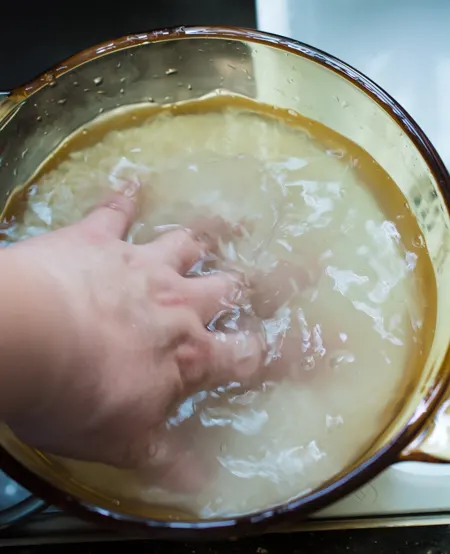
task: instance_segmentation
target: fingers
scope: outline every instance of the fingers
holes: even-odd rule
[[[242,235],[242,225],[231,225],[219,217],[198,217],[191,221],[187,228],[178,228],[174,230],[168,230],[161,235],[152,243],[152,247],[158,247],[160,252],[159,258],[162,262],[167,264],[183,276],[200,260],[203,259],[209,254],[217,252],[220,241],[230,241],[234,237]],[[143,248],[147,248],[144,244]]]
[[[160,236],[151,244],[152,248],[158,248],[160,252],[158,256],[162,263],[166,264],[182,275],[186,274],[193,266],[197,261],[204,257],[206,253],[202,244],[196,241],[191,233],[187,230],[179,228],[175,230],[166,232]],[[145,245],[140,248],[147,248]]]
[[[276,310],[311,284],[311,277],[305,268],[294,266],[286,262],[280,262],[275,269],[268,273],[262,272],[256,273],[250,278],[251,294],[251,301],[253,309],[258,316],[264,319],[273,317]]]
[[[212,217],[202,216],[198,216],[187,225],[193,235],[206,246],[209,251],[216,251],[219,244],[219,240],[226,241],[230,241],[237,236],[242,236],[242,225],[233,225],[218,216]]]
[[[201,454],[192,449],[192,437],[181,436],[187,432],[183,429],[168,429],[152,446],[149,459],[144,459],[137,473],[141,482],[146,485],[156,485],[164,489],[180,493],[198,492],[206,482],[207,472]]]
[[[245,387],[257,385],[264,380],[265,346],[261,336],[250,332],[243,332],[227,334],[221,333],[212,333],[204,330],[201,335],[194,337],[189,341],[182,344],[178,347],[177,358],[181,378],[187,393],[197,390],[213,388],[235,382]]]
[[[184,280],[187,298],[191,306],[197,313],[204,324],[208,323],[217,315],[221,312],[230,308],[237,297],[241,288],[241,284],[236,277],[228,273],[220,272],[209,276],[189,278]]]
[[[135,216],[136,205],[131,194],[127,195],[119,193],[114,193],[106,201],[96,206],[80,223],[83,229],[88,232],[91,236],[101,239],[108,238],[118,238],[122,239],[126,234]]]
[[[240,332],[231,334],[215,333],[210,333],[208,338],[211,345],[212,353],[211,357],[212,361],[207,379],[212,387],[216,387],[231,382],[236,382],[244,386],[254,386],[260,384],[264,378],[265,345],[261,336],[250,332]]]

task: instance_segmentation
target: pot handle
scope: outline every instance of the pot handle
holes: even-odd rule
[[[10,92],[4,91],[0,91],[0,120],[12,113],[13,108],[17,107],[19,103],[18,98],[15,98]]]
[[[434,463],[450,463],[450,399],[446,399],[439,408],[434,417],[432,423],[399,455],[399,461],[410,461]]]

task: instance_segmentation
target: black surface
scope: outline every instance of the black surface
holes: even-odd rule
[[[29,0],[21,1],[2,0],[0,4],[0,91],[6,91],[25,83],[64,59],[89,46],[127,34],[180,25],[229,25],[251,27],[256,25],[253,0],[123,0],[115,2],[98,1],[82,2],[59,2],[44,0],[38,2]]]
[[[148,542],[126,542],[68,545],[57,545],[37,547],[2,548],[2,554],[54,554],[62,552],[66,554],[93,554],[111,552],[118,554],[129,552],[140,554],[236,554],[347,554],[450,554],[450,530],[446,527],[425,527],[423,528],[413,528],[330,532],[314,533],[302,533],[287,535],[274,535],[252,540],[222,543],[200,544],[183,544]]]

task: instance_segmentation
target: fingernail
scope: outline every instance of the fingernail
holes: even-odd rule
[[[120,191],[125,197],[130,198],[134,198],[136,195],[140,187],[140,183],[137,181],[125,181],[121,186]]]

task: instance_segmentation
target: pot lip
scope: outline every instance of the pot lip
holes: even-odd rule
[[[294,515],[300,519],[352,492],[398,459],[399,454],[421,431],[431,415],[441,402],[450,383],[450,372],[440,371],[428,395],[422,399],[421,403],[396,437],[384,445],[367,460],[311,493],[305,496],[276,507],[248,515],[220,520],[205,520],[192,522],[172,520],[150,520],[136,516],[128,516],[113,510],[106,510],[78,499],[62,491],[25,467],[0,446],[0,467],[13,478],[37,495],[57,506],[96,523],[113,526],[117,525],[133,533],[142,533],[157,538],[170,538],[183,540],[228,538],[232,536],[259,533],[273,526],[292,522]],[[372,99],[392,117],[421,153],[440,189],[448,210],[450,205],[450,175],[437,152],[417,123],[389,94],[360,72],[344,62],[320,50],[295,40],[260,31],[236,27],[202,26],[182,27],[127,35],[83,50],[25,85],[15,89],[7,96],[17,105],[45,86],[50,84],[63,74],[95,59],[122,50],[145,45],[149,43],[185,39],[220,39],[237,40],[274,47],[309,59],[336,73],[351,82]],[[450,366],[450,347],[443,362],[443,366]]]

